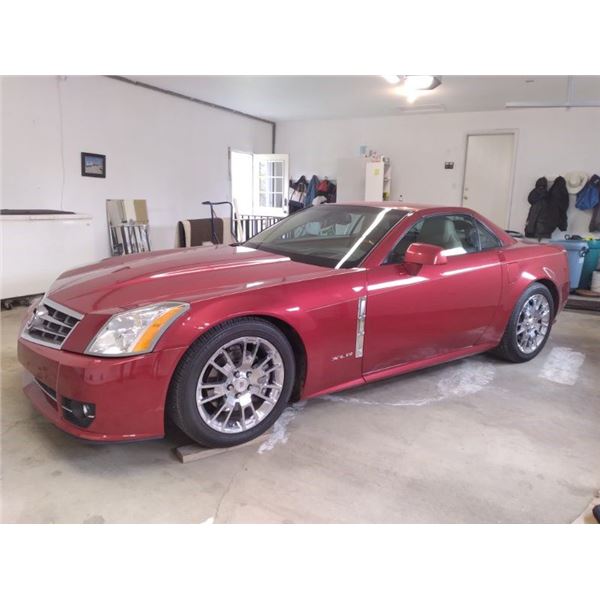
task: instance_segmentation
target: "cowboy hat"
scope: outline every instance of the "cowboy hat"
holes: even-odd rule
[[[576,194],[584,187],[590,177],[587,173],[579,171],[573,171],[565,174],[564,176],[566,183],[567,190],[569,194]]]

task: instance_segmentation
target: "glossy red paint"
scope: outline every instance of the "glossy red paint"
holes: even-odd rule
[[[92,441],[128,441],[163,437],[164,403],[171,376],[185,349],[171,349],[128,358],[100,359],[46,347],[21,339],[18,345],[18,356],[21,363],[32,377],[27,382],[25,390],[36,408],[55,425],[73,435]],[[65,419],[59,405],[63,397],[96,404],[96,419],[89,428],[79,428]],[[34,378],[56,391],[58,402],[52,402],[46,393],[34,382]]]
[[[213,326],[236,317],[252,315],[268,318],[299,339],[299,351],[307,357],[302,397],[315,396],[491,349],[499,342],[517,298],[532,281],[544,281],[553,291],[559,311],[568,297],[568,271],[565,251],[555,246],[520,243],[482,217],[464,208],[408,206],[387,202],[380,206],[407,209],[412,213],[392,228],[357,269],[334,269],[295,262],[286,257],[244,247],[191,248],[109,259],[65,273],[54,283],[48,294],[49,299],[85,315],[60,351],[19,339],[19,359],[30,373],[61,396],[97,404],[97,419],[85,430],[68,423],[34,382],[24,389],[37,408],[56,425],[71,434],[91,440],[114,441],[160,437],[164,434],[164,405],[172,372],[189,346]],[[400,265],[383,262],[402,235],[423,216],[452,213],[475,215],[502,241],[503,248],[447,257],[446,264]],[[173,323],[161,338],[153,352],[139,356],[119,358],[95,358],[83,354],[89,342],[109,317],[126,309],[166,300],[188,302],[191,309]],[[367,296],[366,329],[363,358],[355,358],[358,299]]]
[[[363,372],[368,373],[434,356],[447,354],[477,345],[495,316],[500,301],[502,286],[502,268],[497,252],[482,252],[476,255],[471,254],[449,257],[445,265],[423,265],[416,274],[411,274],[404,265],[389,264],[372,267],[368,272],[368,301]]]
[[[405,252],[405,263],[416,265],[441,265],[447,263],[447,258],[439,247],[431,244],[417,243],[412,243]]]

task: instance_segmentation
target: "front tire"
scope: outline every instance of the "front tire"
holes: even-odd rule
[[[173,376],[167,402],[168,414],[178,427],[199,444],[209,447],[225,447],[239,445],[258,437],[272,426],[286,407],[293,391],[296,370],[293,350],[285,335],[270,322],[260,318],[244,317],[219,325],[204,335],[191,346],[180,362]]]
[[[553,296],[546,286],[540,283],[533,283],[523,293],[517,302],[509,320],[508,324],[500,344],[495,350],[495,354],[506,360],[517,363],[529,361],[541,352],[547,341],[550,333],[555,312]]]

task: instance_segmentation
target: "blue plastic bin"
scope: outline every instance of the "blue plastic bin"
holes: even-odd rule
[[[570,290],[578,289],[585,257],[588,252],[588,245],[586,241],[578,240],[552,240],[550,243],[554,245],[559,245],[563,247],[567,250],[570,285]]]

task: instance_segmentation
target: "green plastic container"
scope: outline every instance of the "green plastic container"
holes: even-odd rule
[[[585,257],[582,269],[582,272],[579,284],[579,288],[590,289],[592,276],[593,271],[600,267],[599,263],[600,259],[600,239],[588,240],[588,248],[589,250]]]

